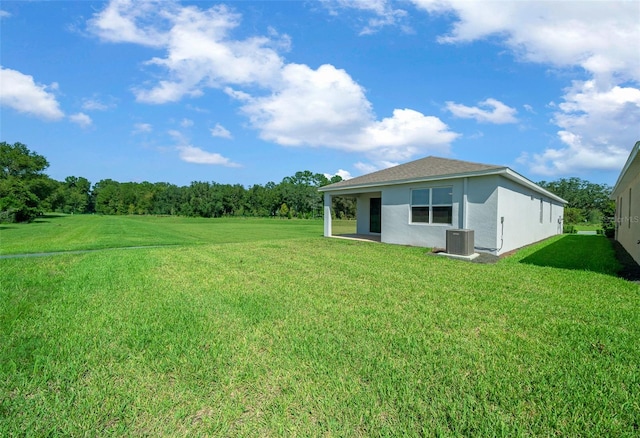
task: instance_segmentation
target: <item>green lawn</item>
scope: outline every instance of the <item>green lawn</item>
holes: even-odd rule
[[[578,231],[597,231],[602,229],[602,224],[575,224],[573,225],[577,232]]]
[[[351,234],[355,234],[357,231],[356,227],[358,222],[355,220],[346,220],[332,219],[332,235]]]
[[[244,219],[214,219],[175,217],[83,215],[78,216],[50,214],[30,224],[0,224],[0,254],[13,254],[42,252],[166,245],[192,245],[212,243],[217,244],[289,239],[300,237],[318,237],[323,235],[322,220],[295,220],[258,218]]]
[[[55,255],[45,257],[0,259],[0,436],[124,436],[421,436],[638,436],[640,412],[640,287],[610,275],[616,268],[607,240],[600,236],[559,236],[490,266],[426,255],[426,249],[324,238],[320,221],[254,220],[205,220],[141,217],[61,216],[28,226],[11,226],[0,230],[0,247],[7,253],[171,244],[176,246]]]

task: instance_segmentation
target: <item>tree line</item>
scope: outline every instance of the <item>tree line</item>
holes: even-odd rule
[[[574,224],[584,223],[599,224],[607,221],[615,215],[615,202],[609,198],[613,188],[605,184],[597,184],[575,177],[563,178],[552,182],[542,181],[537,184],[542,187],[559,196],[568,202],[564,210],[564,219],[565,223]]]
[[[196,181],[187,186],[179,186],[165,182],[119,182],[109,179],[101,180],[93,184],[84,177],[69,176],[63,181],[54,180],[44,173],[49,164],[45,157],[29,150],[23,143],[9,144],[3,141],[0,145],[0,222],[22,222],[29,221],[46,212],[59,212],[73,214],[96,213],[110,215],[177,215],[199,217],[246,216],[263,217],[304,218],[323,217],[323,197],[317,188],[342,180],[338,175],[328,179],[325,175],[305,170],[284,178],[280,183],[271,182],[244,187],[243,185]],[[550,182],[542,181],[537,184],[568,201],[565,210],[565,223],[574,224],[586,222],[595,223],[605,222],[615,214],[615,204],[609,198],[612,188],[605,184],[596,184],[573,177]],[[333,197],[332,209],[337,218],[355,219],[356,202],[353,198]]]
[[[71,214],[142,215],[176,215],[209,218],[231,216],[273,217],[290,218],[314,218],[323,216],[323,195],[316,190],[322,186],[343,180],[339,175],[329,178],[322,174],[304,170],[284,178],[280,183],[269,182],[264,185],[256,184],[247,188],[242,185],[195,181],[186,187],[164,182],[120,182],[109,179],[100,180],[94,184],[84,177],[69,176],[63,181],[54,180],[44,173],[49,164],[45,157],[29,150],[23,143],[9,144],[3,141],[0,145],[0,222],[21,222],[30,221],[46,212],[58,212]],[[355,200],[334,198],[333,205],[334,214],[340,218],[355,218]]]

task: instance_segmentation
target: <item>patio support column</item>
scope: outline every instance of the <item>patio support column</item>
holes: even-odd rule
[[[331,209],[332,205],[332,196],[328,193],[324,193],[324,237],[332,237],[332,213]]]

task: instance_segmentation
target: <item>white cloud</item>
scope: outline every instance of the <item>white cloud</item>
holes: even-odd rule
[[[603,142],[611,142],[619,139],[623,144],[628,145],[635,143],[640,135],[640,88],[615,86],[610,88],[599,89],[595,81],[589,81],[575,81],[570,88],[565,89],[564,102],[558,105],[559,111],[554,114],[554,122],[563,129],[576,132],[583,136]]]
[[[300,64],[286,63],[278,52],[288,50],[290,39],[270,29],[269,35],[237,40],[230,38],[230,31],[239,26],[241,17],[222,5],[203,10],[195,6],[182,7],[173,2],[146,4],[138,11],[130,1],[114,0],[88,24],[91,30],[105,40],[150,45],[151,38],[166,51],[166,56],[154,58],[147,63],[166,69],[168,75],[151,88],[134,88],[138,101],[157,104],[176,101],[186,96],[199,96],[208,88],[219,88],[239,102],[242,110],[263,139],[287,146],[303,146],[326,147],[365,153],[376,159],[406,159],[425,150],[448,151],[449,145],[458,135],[450,130],[440,119],[408,109],[395,110],[392,117],[377,120],[361,86],[354,81],[348,73],[331,65],[323,65],[316,69]],[[355,5],[361,8],[385,11],[389,3],[384,1],[372,3],[361,1]]]
[[[339,169],[338,171],[332,174],[328,173],[324,173],[324,176],[328,179],[330,179],[337,175],[341,177],[343,181],[344,180],[348,180],[352,178],[352,176],[350,172],[346,170],[342,169]]]
[[[479,106],[471,107],[462,104],[458,104],[450,101],[446,102],[446,107],[454,116],[462,118],[472,118],[479,122],[483,123],[504,124],[517,122],[515,115],[518,111],[493,98],[489,98],[477,104]]]
[[[371,173],[379,169],[378,167],[370,163],[358,162],[356,162],[353,166],[363,174],[366,174]]]
[[[464,0],[411,0],[415,5],[431,13],[454,13],[458,18],[449,34],[441,37],[440,41],[446,43],[464,43],[496,35],[503,39],[504,43],[525,60],[563,67],[580,66],[597,76],[620,76],[627,80],[640,80],[640,55],[637,49],[637,43],[640,39],[640,28],[638,24],[638,3],[631,1],[558,1],[552,2],[530,1],[513,1],[479,2]]]
[[[598,170],[605,170],[616,171],[622,167],[628,155],[629,151],[614,145],[603,144],[597,145],[586,144],[580,136],[567,131],[561,131],[557,133],[564,147],[545,149],[543,153],[531,155],[525,152],[516,160],[520,163],[528,165],[532,173],[547,176],[565,175],[583,171]]]
[[[380,170],[396,166],[402,163],[396,162],[383,160],[379,160],[371,163],[358,162],[354,164],[354,167],[359,170],[362,174],[366,174],[374,172]]]
[[[138,123],[134,124],[133,134],[148,133],[152,132],[153,128],[151,124],[147,123]]]
[[[63,119],[64,115],[54,94],[46,89],[57,89],[58,85],[54,83],[49,86],[34,83],[33,77],[14,70],[0,67],[0,105],[9,107],[19,112],[24,113],[49,120],[58,120]]]
[[[240,165],[231,161],[227,158],[217,153],[212,153],[190,145],[182,145],[176,147],[179,152],[180,159],[186,162],[198,164],[221,165],[227,167],[241,167]]]
[[[433,116],[426,116],[419,112],[409,109],[395,109],[392,116],[379,121],[372,122],[366,126],[358,137],[354,150],[372,150],[371,155],[380,161],[397,160],[407,160],[416,155],[427,151],[445,154],[449,151],[449,145],[460,135],[449,130],[448,126],[438,118]]]
[[[196,164],[221,165],[227,167],[241,167],[240,165],[217,153],[208,152],[198,147],[189,144],[189,139],[179,131],[173,129],[166,132],[174,139],[174,140],[178,145],[174,148],[179,151],[179,158],[183,161]]]
[[[10,12],[4,10],[0,10],[0,18],[6,18],[11,17],[11,13],[8,13]]]
[[[252,124],[260,129],[262,138],[284,145],[293,146],[306,145],[337,145],[348,147],[352,144],[353,137],[372,117],[370,103],[366,100],[363,89],[343,70],[337,69],[331,65],[324,65],[315,70],[303,64],[289,64],[282,69],[282,83],[270,96],[254,98],[243,94],[242,98],[249,100],[242,109],[250,118]]]
[[[161,47],[167,43],[166,26],[158,30],[158,25],[163,25],[165,21],[163,16],[165,11],[174,9],[176,5],[173,1],[127,0],[112,0],[103,11],[97,14],[88,22],[89,30],[104,40],[114,42],[134,43],[154,47]]]
[[[287,36],[272,35],[268,37],[256,37],[239,40],[231,40],[227,34],[239,25],[240,16],[224,6],[215,6],[203,11],[195,6],[181,7],[173,2],[141,2],[144,6],[138,10],[138,2],[122,1],[111,1],[107,8],[95,16],[89,23],[89,29],[106,41],[117,42],[126,42],[163,47],[168,51],[165,58],[155,57],[147,63],[165,68],[171,73],[169,80],[161,80],[151,89],[133,88],[138,101],[157,104],[177,101],[186,96],[200,96],[206,87],[219,87],[223,84],[264,85],[276,81],[283,62],[276,49],[286,50],[289,45]]]
[[[178,142],[183,144],[187,144],[188,143],[186,138],[180,131],[171,129],[173,130],[166,131],[172,138]]]
[[[210,129],[211,134],[213,137],[217,137],[231,139],[233,138],[231,132],[221,125],[221,124],[217,123],[214,128]]]
[[[387,0],[322,0],[322,4],[327,7],[332,15],[338,15],[338,9],[353,9],[373,15],[373,18],[369,18],[366,25],[362,29],[360,35],[366,35],[375,33],[383,27],[388,26],[401,25],[407,32],[410,29],[402,24],[408,14],[405,10],[394,8],[391,1]]]
[[[91,126],[93,122],[90,116],[81,112],[77,113],[69,116],[69,118],[73,123],[77,124],[83,128],[87,128]]]
[[[180,126],[184,128],[192,127],[194,124],[193,120],[185,118],[180,122]]]
[[[623,166],[629,152],[629,148],[640,138],[640,89],[616,86],[610,89],[598,90],[595,81],[576,81],[566,91],[564,102],[559,104],[553,120],[562,130],[557,133],[563,147],[546,149],[542,154],[535,154],[530,159],[530,167],[533,172],[545,175],[564,174],[582,170],[618,170]],[[523,154],[520,161],[525,163],[529,157]]]
[[[111,108],[115,105],[110,104],[106,104],[102,102],[97,99],[83,99],[82,109],[89,111],[105,111],[110,108]]]
[[[564,68],[581,67],[590,78],[584,81],[576,81],[565,90],[564,102],[558,105],[552,121],[559,127],[558,137],[562,146],[548,148],[539,154],[522,154],[520,162],[529,162],[532,171],[546,175],[568,173],[588,169],[608,170],[621,167],[630,147],[640,136],[640,113],[638,97],[640,93],[640,53],[637,46],[640,39],[640,27],[638,21],[639,5],[634,1],[580,2],[559,1],[553,2],[523,1],[519,2],[474,2],[462,0],[411,0],[416,6],[433,14],[453,14],[456,20],[450,33],[439,38],[442,43],[459,44],[496,36],[522,60]]]
[[[454,133],[437,117],[427,116],[410,109],[394,110],[393,116],[379,121],[375,120],[370,103],[366,98],[364,91],[344,70],[337,69],[331,65],[324,65],[315,70],[301,64],[288,64],[283,70],[282,87],[270,96],[255,98],[241,96],[247,101],[242,109],[249,117],[253,125],[261,130],[261,138],[287,146],[321,146],[356,152],[366,152],[377,157],[383,156],[389,159],[407,159],[424,149],[448,152],[449,144],[459,135]]]

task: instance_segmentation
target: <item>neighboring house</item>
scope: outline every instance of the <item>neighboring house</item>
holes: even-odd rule
[[[626,163],[623,168],[610,197],[616,201],[616,226],[615,237],[632,257],[636,262],[640,264],[640,155],[639,151],[640,147],[640,140],[634,146]]]
[[[357,201],[357,234],[379,236],[381,242],[426,247],[446,247],[446,229],[474,229],[476,250],[498,255],[561,233],[564,207],[566,201],[542,188],[505,166],[488,165],[435,157],[428,157],[319,188],[324,194],[324,236],[331,237],[331,215],[332,196],[356,197]]]

